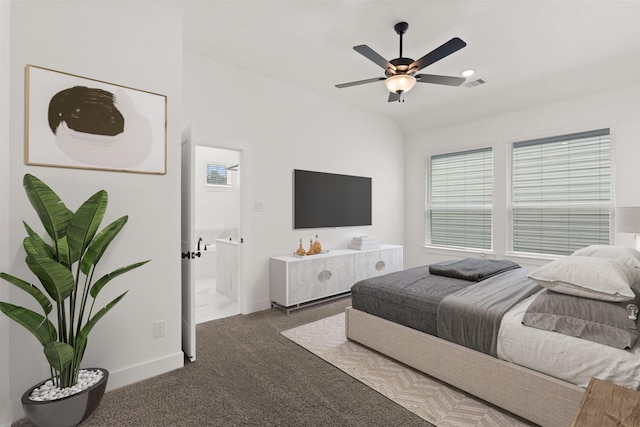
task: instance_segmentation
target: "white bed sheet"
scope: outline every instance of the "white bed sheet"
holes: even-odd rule
[[[577,385],[586,388],[592,376],[632,389],[640,389],[640,339],[632,350],[622,350],[596,343],[583,339],[564,335],[559,333],[546,331],[523,325],[522,320],[527,307],[531,304],[537,295],[535,294],[515,306],[504,315],[498,335],[497,354],[499,358],[549,375]]]

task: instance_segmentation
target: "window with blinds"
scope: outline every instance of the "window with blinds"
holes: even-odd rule
[[[608,128],[593,131],[513,143],[512,148],[510,209],[511,223],[510,237],[511,250],[518,252],[559,255],[568,255],[577,249],[593,244],[610,244],[612,232],[611,215],[613,207],[612,198],[613,190],[610,133]]]
[[[225,165],[213,163],[207,163],[206,171],[207,175],[207,185],[211,185],[228,186],[227,166]]]
[[[427,158],[426,176],[425,239],[426,245],[472,249],[492,249],[493,170],[492,147],[474,150],[436,155]]]

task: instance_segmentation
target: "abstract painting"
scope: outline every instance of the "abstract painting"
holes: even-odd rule
[[[155,174],[166,174],[166,96],[115,84],[31,65],[26,66],[26,95],[25,164],[33,165]]]

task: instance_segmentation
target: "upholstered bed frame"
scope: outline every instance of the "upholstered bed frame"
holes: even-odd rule
[[[535,423],[544,426],[557,427],[570,425],[574,414],[581,401],[585,389],[566,382],[458,345],[413,329],[349,307],[346,311],[346,323],[345,328],[347,338],[377,351],[409,366]]]

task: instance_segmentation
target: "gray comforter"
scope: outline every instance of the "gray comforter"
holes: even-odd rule
[[[496,353],[497,334],[503,314],[512,306],[541,288],[526,277],[530,269],[517,268],[500,273],[488,279],[479,282],[431,274],[427,265],[360,281],[351,288],[353,308],[357,309],[394,322],[492,355]]]
[[[359,282],[352,286],[352,304],[354,308],[423,332],[437,337],[437,312],[438,306],[444,297],[468,286],[476,284],[474,282],[429,274],[429,266],[422,266],[367,279]]]
[[[502,317],[511,307],[533,294],[541,290],[540,286],[527,277],[533,269],[518,268],[500,274],[480,282],[476,285],[467,287],[445,297],[439,304],[437,314],[437,333],[439,337],[478,351],[497,357],[497,337]]]

